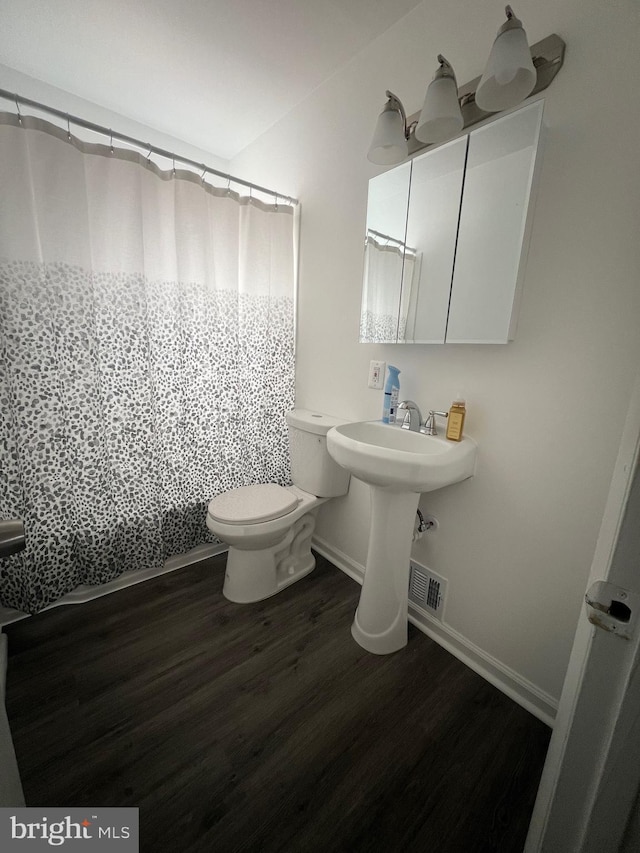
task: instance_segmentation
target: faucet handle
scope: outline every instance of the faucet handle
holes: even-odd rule
[[[437,435],[436,420],[435,420],[437,416],[447,418],[449,413],[432,410],[430,410],[429,415],[420,431],[424,434],[433,436]]]

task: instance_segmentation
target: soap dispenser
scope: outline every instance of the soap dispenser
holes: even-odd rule
[[[396,366],[388,365],[388,373],[385,385],[384,392],[383,412],[382,419],[383,423],[395,423],[395,417],[398,405],[400,384],[399,379],[400,370]]]
[[[453,402],[448,416],[446,436],[448,440],[458,441],[462,440],[463,429],[466,412],[465,400],[458,400]]]

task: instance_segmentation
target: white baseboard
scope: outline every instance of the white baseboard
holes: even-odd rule
[[[314,535],[312,542],[312,548],[322,555],[350,577],[362,586],[364,575],[364,566],[351,559],[350,557],[340,550],[330,545],[323,539]]]
[[[228,550],[226,545],[199,545],[184,554],[182,554],[168,559],[161,567],[142,570],[125,572],[110,582],[99,585],[80,585],[62,598],[42,610],[49,610],[59,606],[73,604],[80,604],[142,582],[222,553]],[[27,613],[0,607],[0,627],[28,617]]]
[[[409,601],[409,621],[424,633],[489,682],[550,727],[553,727],[558,705],[558,701],[501,662],[478,647],[462,635],[444,623],[434,619]],[[313,542],[314,549],[354,580],[362,584],[364,576],[364,566],[351,559],[348,555],[318,537],[314,537]]]

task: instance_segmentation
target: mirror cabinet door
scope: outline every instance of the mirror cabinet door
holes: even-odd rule
[[[445,339],[456,246],[457,226],[459,216],[468,136],[464,136],[415,158],[412,169],[406,243],[415,259],[411,265],[406,261],[400,307],[400,340],[406,343],[444,343]]]
[[[411,169],[411,162],[407,162],[370,180],[367,211],[367,230],[365,240],[365,256],[360,331],[360,343],[397,343],[402,286],[406,253],[406,229]]]
[[[369,183],[360,341],[366,343],[506,343],[513,338],[530,221],[528,214],[544,105],[542,99],[502,117],[372,179]]]
[[[526,253],[527,217],[542,118],[543,101],[538,101],[473,131],[470,135],[446,339],[449,343],[506,343],[514,337],[520,277],[525,270],[521,261]]]

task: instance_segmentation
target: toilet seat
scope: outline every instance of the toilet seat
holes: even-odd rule
[[[249,524],[257,524],[283,517],[288,514],[297,507],[301,500],[298,496],[288,489],[275,484],[258,484],[233,489],[216,497],[209,502],[208,513],[213,520],[228,524],[244,525]]]

